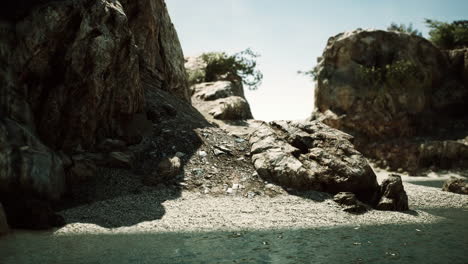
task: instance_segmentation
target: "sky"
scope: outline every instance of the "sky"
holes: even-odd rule
[[[321,55],[326,45],[328,38],[342,32],[362,28],[386,29],[392,22],[410,24],[428,37],[428,29],[423,22],[425,18],[448,22],[455,20],[468,19],[468,0],[350,0],[185,0],[166,0],[171,19],[177,31],[185,56],[195,56],[204,52],[219,51],[234,53],[250,48],[261,55],[257,60],[259,69],[264,76],[261,86],[255,91],[246,90],[246,97],[250,104],[255,119],[267,121],[285,119],[291,120],[307,118],[312,113],[314,102],[314,83],[309,77],[297,74],[299,70],[306,71],[316,66],[316,58]]]

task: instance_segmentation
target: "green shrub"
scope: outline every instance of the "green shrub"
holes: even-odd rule
[[[429,31],[430,39],[435,45],[443,49],[452,49],[466,47],[468,46],[468,20],[455,21],[451,23],[447,23],[429,19],[425,19],[425,22],[431,30]]]
[[[216,81],[220,79],[228,79],[237,77],[237,76],[241,78],[243,83],[251,90],[257,89],[263,78],[262,73],[256,69],[257,64],[255,59],[260,56],[249,49],[244,50],[244,51],[230,55],[224,52],[214,52],[202,54],[202,58],[207,65],[205,75],[204,81],[209,82]]]
[[[300,74],[310,77],[315,81],[319,80],[318,79],[318,74],[319,76],[318,70],[318,66],[315,66],[312,70],[306,71],[297,71],[298,74]]]
[[[422,37],[422,33],[416,29],[414,29],[412,23],[411,23],[407,26],[404,24],[399,24],[399,25],[393,22],[392,22],[390,26],[388,27],[387,28],[388,31],[393,31],[406,33],[408,34],[417,36]]]
[[[368,66],[360,65],[357,72],[357,76],[358,80],[370,86],[377,86],[382,84],[385,82],[396,81],[400,82],[405,80],[409,78],[418,78],[420,71],[416,65],[412,62],[408,60],[399,60],[389,64],[385,65],[384,67]]]

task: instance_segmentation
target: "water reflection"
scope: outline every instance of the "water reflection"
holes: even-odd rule
[[[428,209],[424,211],[444,217],[444,221],[428,224],[385,225],[373,226],[351,226],[328,228],[286,229],[255,231],[203,232],[136,234],[100,235],[79,235],[53,236],[47,232],[18,232],[0,239],[0,263],[6,264],[35,263],[244,263],[423,263],[466,263],[468,256],[468,212],[464,209]]]

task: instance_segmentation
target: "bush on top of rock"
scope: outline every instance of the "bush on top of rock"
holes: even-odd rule
[[[203,53],[201,56],[197,57],[188,58],[186,65],[190,85],[206,82],[213,82],[221,80],[236,81],[240,81],[250,89],[253,90],[257,89],[263,79],[263,75],[257,68],[256,58],[260,56],[249,49],[246,50],[230,55],[225,52],[215,52]]]

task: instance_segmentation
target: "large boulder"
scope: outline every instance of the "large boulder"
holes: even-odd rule
[[[207,64],[203,60],[201,57],[188,57],[185,64],[191,85],[192,103],[195,108],[209,118],[232,121],[237,120],[244,120],[253,118],[250,107],[245,96],[241,78],[238,76],[227,75],[215,76],[216,81],[212,82],[203,82],[205,78]]]
[[[41,142],[38,138],[29,128],[7,118],[0,121],[0,199],[20,193],[27,193],[54,200],[58,199],[65,192],[65,177],[63,163],[61,157]]]
[[[362,201],[373,204],[379,196],[379,188],[375,174],[365,158],[354,147],[351,143],[351,136],[317,121],[308,122],[290,121],[275,121],[268,124],[264,123],[252,134],[249,140],[251,147],[252,159],[254,166],[261,177],[287,187],[303,190],[315,190],[333,193],[344,192],[352,192]]]
[[[381,183],[381,196],[379,201],[376,206],[376,209],[380,210],[395,211],[405,211],[409,209],[408,204],[408,198],[406,193],[400,176],[395,174],[391,174]]]
[[[453,177],[450,178],[444,182],[444,184],[442,188],[443,191],[451,192],[461,194],[468,194],[468,184],[465,179]]]
[[[120,4],[116,1],[53,1],[41,8],[33,9],[29,15],[15,24],[3,24],[9,31],[1,31],[2,39],[11,39],[11,42],[1,41],[2,63],[0,71],[4,77],[1,81],[2,89],[1,93],[2,103],[0,111],[14,120],[25,123],[30,127],[34,126],[40,139],[50,148],[73,150],[78,148],[87,149],[93,148],[97,142],[107,137],[126,137],[125,124],[131,120],[134,114],[143,110],[144,100],[139,78],[139,63],[137,50],[128,23],[127,18]]]
[[[152,124],[147,118],[145,96],[154,89],[164,89],[186,101],[190,99],[181,47],[163,0],[138,0],[134,1],[100,0],[93,1],[83,0],[70,1],[40,0],[28,1],[20,0],[6,6],[12,8],[11,12],[0,11],[0,106],[0,199],[9,214],[14,213],[13,221],[21,221],[22,217],[28,217],[28,210],[34,210],[33,216],[42,219],[38,225],[28,221],[17,224],[24,227],[44,227],[54,225],[55,217],[51,212],[49,201],[59,199],[70,184],[79,184],[93,176],[96,166],[131,167],[132,156],[126,152],[126,146],[137,143],[142,139],[142,135],[152,130]],[[73,159],[78,155],[86,155],[91,152],[104,152],[96,155],[105,159],[90,160]]]
[[[458,81],[446,82],[450,74],[449,68],[450,62],[446,55],[430,42],[420,37],[398,32],[389,32],[378,30],[357,30],[352,32],[342,33],[330,38],[317,68],[317,84],[315,95],[317,111],[323,113],[329,110],[339,116],[339,121],[335,120],[335,125],[340,129],[373,138],[390,138],[415,135],[428,122],[433,121],[423,117],[448,108],[463,104],[468,95],[468,89]]]
[[[465,163],[466,144],[460,140],[466,137],[467,115],[464,104],[468,98],[467,71],[467,49],[451,51],[442,51],[424,38],[403,33],[377,30],[357,30],[352,32],[342,33],[330,38],[315,70],[317,74],[317,85],[315,90],[316,110],[312,116],[311,120],[319,120],[333,127],[351,134],[356,137],[355,146],[367,156],[377,159],[392,169],[402,168],[411,171],[426,167],[435,166],[439,163],[449,166]],[[460,152],[463,162],[458,162],[452,157]],[[451,153],[445,153],[449,148]],[[402,144],[408,147],[401,148]]]

